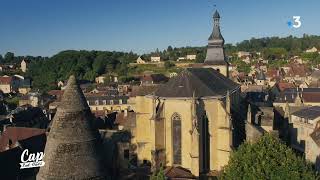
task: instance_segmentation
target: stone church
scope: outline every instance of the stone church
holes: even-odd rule
[[[93,127],[93,116],[82,92],[73,75],[69,79],[60,104],[57,109],[57,112],[53,120],[53,123],[47,139],[45,150],[45,155],[44,159],[45,165],[41,167],[37,175],[37,179],[55,180],[56,179],[106,179],[106,171],[103,166],[102,147],[98,130]]]
[[[136,133],[135,142],[137,145],[137,150],[138,160],[142,163],[150,162],[153,168],[157,168],[160,166],[180,166],[189,170],[195,175],[198,176],[211,172],[220,171],[228,162],[231,151],[241,140],[239,133],[240,121],[237,119],[239,111],[240,86],[227,78],[228,74],[228,64],[225,58],[224,50],[223,46],[224,40],[220,32],[219,22],[220,16],[216,10],[213,17],[214,21],[214,26],[213,31],[209,38],[206,58],[202,68],[190,68],[186,69],[163,85],[153,94],[136,98]]]

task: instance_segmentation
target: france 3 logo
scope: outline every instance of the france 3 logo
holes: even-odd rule
[[[301,17],[299,16],[293,16],[292,19],[288,20],[287,23],[287,24],[289,28],[293,28],[297,29],[301,27],[302,23],[301,22]]]

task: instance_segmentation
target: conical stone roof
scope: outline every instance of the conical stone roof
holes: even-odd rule
[[[104,172],[101,153],[102,147],[99,140],[99,133],[93,126],[93,117],[82,92],[74,76],[70,76],[69,80],[60,104],[57,109],[57,112],[53,120],[52,126],[46,143],[44,160],[45,164],[40,170],[37,176],[37,179],[47,179],[45,180],[56,179],[105,179],[106,175]]]

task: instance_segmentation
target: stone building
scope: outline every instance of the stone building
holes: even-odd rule
[[[290,144],[291,142],[291,147],[301,152],[305,152],[306,153],[306,157],[308,160],[308,155],[310,155],[306,152],[310,151],[311,146],[308,144],[313,143],[313,140],[311,141],[310,135],[313,131],[319,127],[320,123],[320,106],[312,106],[310,107],[305,107],[300,110],[295,112],[291,114],[290,123],[291,124],[290,129],[291,139]],[[319,155],[320,153],[316,154]],[[316,159],[315,157],[314,160]]]
[[[21,65],[21,71],[25,73],[27,71],[29,62],[28,60],[23,59],[20,65]]]
[[[259,85],[266,85],[266,77],[263,71],[261,69],[257,74],[256,80],[256,84]]]
[[[180,166],[190,170],[196,177],[207,173],[210,171],[220,171],[228,162],[232,148],[240,141],[238,133],[240,121],[236,121],[236,113],[239,113],[239,98],[240,90],[239,86],[212,68],[188,68],[180,73],[178,76],[172,78],[151,95],[136,97],[136,139],[138,159],[140,161],[151,162],[152,166],[159,167],[161,164],[167,166]]]
[[[129,97],[127,96],[116,96],[110,95],[112,96],[107,96],[89,95],[91,96],[86,96],[86,99],[91,111],[117,111],[128,110],[132,109],[132,103],[131,105],[128,101]]]
[[[4,75],[6,76],[1,76],[0,79],[0,91],[2,91],[4,93],[9,93],[16,92],[18,91],[19,83],[19,79],[16,78],[18,77],[12,76],[8,76]]]
[[[218,12],[219,11],[215,11],[214,16],[213,14],[214,25],[212,34],[209,36],[208,43],[206,58],[204,62],[204,66],[206,67],[210,67],[216,70],[222,74],[227,77],[229,76],[229,72],[228,71],[229,65],[227,61],[226,60],[224,49],[224,39],[220,31],[220,16]]]
[[[93,126],[92,115],[82,92],[74,76],[70,76],[69,80],[62,98],[62,100],[57,109],[57,112],[54,118],[47,140],[45,150],[45,155],[44,159],[45,165],[41,167],[39,172],[37,175],[37,179],[44,179],[48,180],[53,179],[106,179],[106,173],[104,167],[103,159],[101,153],[102,147],[98,131]]]

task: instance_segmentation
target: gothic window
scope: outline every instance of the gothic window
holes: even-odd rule
[[[124,159],[129,159],[129,153],[130,155],[129,150],[130,149],[125,149],[124,152]]]
[[[199,123],[200,135],[200,141],[199,139],[200,144],[199,151],[200,164],[200,169],[199,169],[201,173],[206,173],[209,171],[210,167],[209,168],[210,152],[210,143],[209,128],[208,119],[206,114],[204,114],[201,119]]]
[[[181,165],[181,117],[178,113],[174,113],[171,118],[172,122],[172,132],[173,156],[173,164],[177,164]]]

